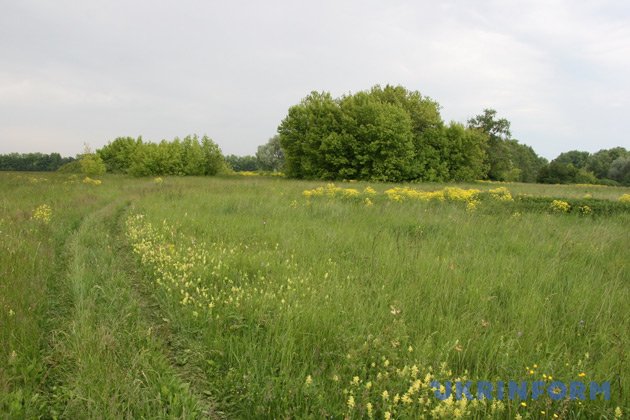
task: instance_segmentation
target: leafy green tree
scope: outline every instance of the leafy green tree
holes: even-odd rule
[[[465,128],[462,124],[452,122],[444,129],[445,145],[442,151],[442,161],[446,162],[448,170],[448,179],[458,181],[472,181],[483,178],[487,172],[487,166],[485,162],[486,156],[486,149],[487,136],[479,131]]]
[[[256,156],[247,155],[245,156],[232,155],[225,156],[225,160],[228,166],[233,170],[238,172],[247,171],[257,171],[259,168],[259,162]]]
[[[280,140],[280,136],[276,135],[268,140],[268,142],[264,145],[259,146],[256,153],[257,165],[262,170],[278,172],[278,171],[282,171],[285,159]]]
[[[101,157],[105,164],[108,172],[117,173],[127,173],[132,165],[132,160],[137,148],[143,145],[141,136],[136,139],[130,137],[119,137],[96,152]]]
[[[571,150],[573,151],[564,152],[557,156],[554,160],[559,163],[568,164],[572,164],[575,168],[583,169],[587,167],[587,163],[590,157],[590,153],[585,151]]]
[[[278,129],[281,145],[285,155],[285,172],[289,177],[300,178],[325,178],[331,176],[325,168],[325,161],[320,149],[325,138],[334,133],[342,133],[342,113],[338,103],[329,93],[312,92],[297,105],[293,106],[289,109],[287,117],[282,121]]]
[[[222,152],[218,145],[206,135],[204,135],[201,140],[201,148],[203,152],[204,159],[203,164],[203,175],[208,175],[212,176],[225,171],[226,165]]]
[[[0,171],[55,171],[64,165],[75,160],[74,158],[70,157],[62,158],[59,153],[44,154],[40,153],[26,153],[24,154],[14,153],[0,155]]]
[[[612,162],[608,174],[608,178],[618,182],[623,185],[630,185],[630,155],[619,157]]]
[[[511,158],[510,149],[506,141],[511,138],[510,123],[506,118],[496,119],[497,111],[493,109],[484,109],[483,113],[468,120],[468,127],[474,129],[480,130],[488,135],[487,150],[488,178],[492,180],[505,181],[512,177],[514,167]]]
[[[603,149],[589,156],[586,167],[587,170],[593,172],[597,178],[603,179],[607,178],[613,161],[621,157],[629,156],[630,152],[622,147],[615,147],[617,148]]]
[[[179,145],[180,150],[179,157],[181,161],[181,166],[182,174],[185,175],[198,176],[205,175],[205,157],[204,150],[197,136],[198,135],[189,135],[184,138]]]
[[[442,182],[450,180],[449,162],[444,158],[448,154],[447,149],[448,138],[446,135],[446,129],[442,125],[441,127],[429,128],[423,131],[421,135],[415,137],[416,155],[414,163],[414,174],[413,179],[429,182]]]
[[[568,184],[572,183],[591,184],[597,184],[598,182],[597,178],[590,172],[576,167],[571,163],[563,163],[555,160],[541,169],[538,176],[537,182],[551,184]]]
[[[82,173],[89,177],[93,177],[103,175],[106,171],[106,167],[103,161],[99,155],[92,152],[88,145],[85,145],[84,152],[80,159],[80,162]]]
[[[195,135],[190,135],[181,140],[177,138],[171,141],[163,140],[159,143],[143,142],[141,138],[136,139],[130,138],[118,138],[97,152],[103,158],[111,171],[116,172],[128,173],[135,176],[180,175],[214,175],[225,168],[225,163],[219,147],[207,135],[200,139]]]
[[[280,143],[285,154],[285,172],[290,178],[365,179],[388,181],[405,181],[412,180],[435,181],[470,180],[484,178],[531,182],[535,181],[541,168],[547,164],[532,149],[511,138],[509,121],[497,118],[495,110],[486,109],[483,114],[469,120],[467,127],[456,123],[445,125],[439,113],[439,104],[415,91],[410,91],[400,86],[377,86],[371,89],[335,99],[328,93],[313,92],[296,105],[290,108],[288,114],[278,128]]]
[[[446,140],[444,136],[444,124],[439,112],[440,107],[438,103],[416,91],[410,91],[401,86],[387,85],[383,88],[377,85],[369,91],[370,95],[380,101],[394,105],[404,109],[411,119],[414,145],[414,160],[412,164],[412,173],[409,178],[436,181],[448,179],[446,167],[440,160],[439,156]]]
[[[414,149],[412,123],[410,116],[404,109],[394,104],[380,101],[378,97],[369,93],[361,92],[342,99],[341,108],[345,117],[344,122],[345,133],[336,133],[335,141],[344,141],[351,146],[346,152],[352,152],[351,156],[345,158],[348,162],[342,173],[355,173],[357,178],[384,181],[398,181],[410,179],[415,151]],[[338,168],[328,166],[330,172],[334,175]],[[352,141],[348,136],[352,136]]]
[[[506,144],[510,150],[510,159],[513,165],[513,169],[511,175],[509,175],[511,181],[515,181],[532,183],[536,182],[540,170],[547,165],[548,161],[544,158],[537,155],[533,149],[529,146],[518,143],[517,139],[506,140]]]

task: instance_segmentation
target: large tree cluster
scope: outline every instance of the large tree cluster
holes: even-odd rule
[[[595,153],[573,150],[561,154],[540,171],[537,182],[546,183],[581,183],[619,185],[630,185],[630,152],[621,146],[609,149],[603,149]]]
[[[467,126],[454,122],[445,125],[440,115],[438,103],[416,91],[410,91],[402,86],[376,86],[369,90],[334,98],[328,93],[313,92],[296,105],[291,107],[277,130],[285,157],[285,171],[288,176],[296,178],[359,179],[382,181],[467,181],[486,178],[502,180],[535,180],[538,168],[545,163],[529,148],[510,138],[509,123],[495,119],[495,112],[487,109],[483,116],[471,120]]]
[[[18,153],[12,153],[8,154],[0,155],[0,171],[55,171],[64,165],[75,160],[71,157],[63,157],[58,153],[45,154],[41,153],[26,153],[22,154]]]
[[[96,152],[105,164],[109,172],[118,173],[125,173],[136,176],[171,175],[215,175],[225,167],[225,162],[220,149],[209,137],[204,136],[200,139],[195,135],[182,139],[176,138],[170,142],[163,139],[160,143],[144,142],[142,138],[122,137],[116,139]]]

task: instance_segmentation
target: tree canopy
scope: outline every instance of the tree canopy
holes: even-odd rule
[[[256,154],[257,165],[258,169],[277,172],[283,170],[285,159],[279,136],[277,135],[269,139],[267,143],[258,147]]]
[[[0,155],[0,171],[31,171],[35,172],[42,171],[55,171],[64,165],[75,160],[71,157],[63,157],[58,153],[45,154],[41,153],[11,153],[9,154]]]
[[[588,152],[574,150],[562,153],[547,166],[540,171],[537,181],[543,183],[595,183],[615,185],[630,185],[630,152],[622,147],[604,149],[592,154]]]
[[[472,180],[484,176],[484,167],[486,135],[477,130],[470,129],[456,123],[444,124],[441,118],[438,103],[414,90],[410,91],[400,86],[384,86],[376,86],[369,90],[334,98],[328,93],[313,92],[296,105],[291,107],[278,129],[280,142],[285,154],[285,171],[288,176],[298,178],[349,179],[360,179],[386,181],[424,180],[429,181]]]
[[[496,110],[487,109],[481,114],[469,120],[467,126],[454,122],[445,125],[440,115],[438,103],[416,91],[410,91],[403,87],[386,85],[336,98],[325,92],[313,92],[296,105],[291,107],[278,129],[280,143],[285,153],[285,171],[288,176],[297,178],[356,179],[387,181],[469,181],[479,179],[503,180],[533,182],[546,161],[538,156],[532,149],[511,138],[509,120],[496,118]]]
[[[128,137],[120,137],[109,143],[97,152],[110,172],[124,173],[137,176],[176,175],[215,175],[225,168],[225,160],[218,145],[205,135],[200,139],[195,135],[190,135],[181,140],[177,138],[169,142],[164,139],[159,143],[144,142],[141,137],[135,139]]]

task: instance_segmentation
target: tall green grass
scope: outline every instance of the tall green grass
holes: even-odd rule
[[[370,207],[359,201],[322,197],[306,199],[301,192],[323,184],[271,178],[166,178],[164,182],[108,176],[100,186],[86,185],[61,175],[46,175],[47,181],[32,182],[30,175],[0,174],[0,344],[0,413],[9,417],[205,417],[256,418],[384,417],[388,412],[398,418],[466,414],[475,417],[613,417],[616,409],[629,407],[630,278],[628,271],[630,214],[623,212],[595,217],[522,210],[518,214],[484,202],[476,212],[468,212],[462,203],[392,202],[380,195]],[[547,398],[476,406],[440,403],[425,384],[427,373],[441,380],[532,380],[550,376],[560,381],[611,381],[611,401],[551,401]],[[511,192],[569,199],[618,199],[628,188],[507,184]],[[49,224],[32,219],[33,210],[46,203],[53,211]],[[414,382],[414,372],[424,385],[414,391],[412,403],[401,401]],[[445,185],[418,184],[415,188],[432,191]],[[162,282],[165,270],[180,284]],[[490,189],[497,185],[471,184],[463,187]],[[350,182],[346,186],[362,190],[367,184]],[[379,193],[392,186],[373,183]],[[184,299],[187,290],[197,299]],[[204,298],[196,288],[208,289]]]
[[[215,395],[222,395],[225,410],[239,416],[325,415],[346,415],[351,379],[358,375],[363,383],[375,378],[383,359],[396,360],[399,367],[417,365],[436,370],[445,361],[454,377],[463,375],[480,380],[534,380],[546,374],[565,381],[580,380],[612,381],[612,402],[562,403],[552,407],[559,416],[611,413],[615,405],[628,405],[627,349],[630,320],[628,313],[628,214],[605,218],[547,214],[469,213],[459,205],[379,202],[371,207],[335,199],[305,200],[300,192],[314,184],[272,180],[181,182],[175,180],[137,203],[136,212],[143,213],[155,227],[166,221],[173,241],[194,246],[217,243],[235,247],[221,259],[229,267],[217,277],[211,264],[202,277],[211,283],[238,278],[246,296],[243,307],[226,306],[205,317],[190,317],[176,289],[162,297],[171,319],[182,328],[182,336],[196,355],[191,362],[207,373]],[[383,408],[376,391],[356,398],[356,415],[366,415],[365,404]],[[524,408],[516,403],[507,408],[508,416],[550,410],[545,401]],[[268,279],[282,285],[290,278],[304,280],[293,294],[282,294]],[[277,296],[276,301],[256,296],[258,288],[270,288]],[[398,384],[398,389],[387,389],[390,395],[407,391]],[[308,375],[317,391],[304,386]],[[397,383],[384,381],[379,392]]]

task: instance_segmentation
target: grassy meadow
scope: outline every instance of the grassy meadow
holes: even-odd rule
[[[406,185],[320,182],[256,176],[161,178],[104,177],[101,184],[62,174],[0,173],[0,418],[540,418],[625,418],[630,407],[630,204],[619,200],[630,188],[491,183]],[[437,399],[431,381],[455,381],[610,381],[610,400],[554,400],[547,396],[522,400]]]

